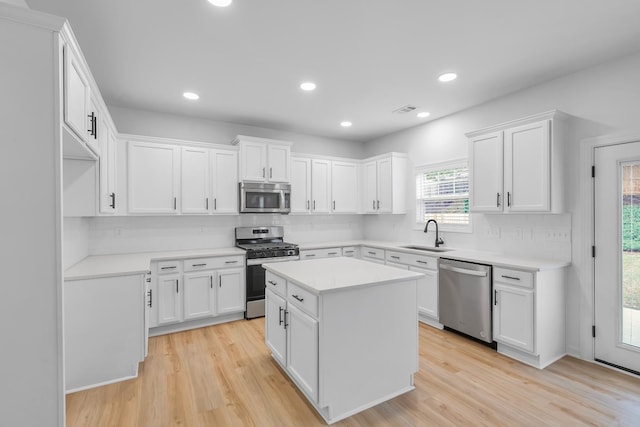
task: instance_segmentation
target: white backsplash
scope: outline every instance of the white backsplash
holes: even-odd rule
[[[89,238],[90,220],[87,218],[64,218],[63,249],[63,268],[66,269],[75,264],[84,258],[89,255]]]
[[[296,243],[362,239],[364,235],[362,218],[357,215],[327,215],[317,216],[275,215],[241,215],[239,216],[188,216],[166,217],[99,217],[89,219],[89,253],[93,255],[120,253],[228,247],[234,245],[234,228],[241,226],[281,225],[285,227],[285,240]]]

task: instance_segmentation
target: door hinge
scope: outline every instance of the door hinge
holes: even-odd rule
[[[592,325],[592,337],[595,338],[596,336],[596,326],[594,325]]]
[[[592,178],[595,178],[595,166],[592,166],[591,170],[591,174]]]
[[[594,246],[592,246],[592,258],[595,258],[596,254],[596,247]]]

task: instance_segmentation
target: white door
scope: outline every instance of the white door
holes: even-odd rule
[[[291,163],[291,213],[309,213],[311,208],[311,160],[307,158],[292,158]]]
[[[595,359],[607,363],[635,371],[640,373],[640,142],[595,148],[595,189],[594,193],[595,239]]]
[[[116,147],[117,143],[114,131],[106,124],[100,129],[104,129],[105,133],[102,146],[102,152],[99,159],[100,177],[100,213],[114,213],[117,211],[116,188]]]
[[[364,213],[375,213],[377,204],[377,161],[371,161],[363,165],[363,196],[362,201]]]
[[[64,71],[64,118],[66,123],[81,140],[85,141],[88,136],[86,125],[87,121],[87,113],[90,94],[90,87],[79,62],[69,46],[64,46],[64,58],[65,62]]]
[[[158,325],[180,322],[182,320],[181,301],[182,300],[180,290],[181,284],[180,275],[164,275],[157,278],[158,290],[157,301],[153,303],[157,303]]]
[[[534,352],[534,290],[524,289],[494,283],[493,332],[495,341],[517,347],[530,352]]]
[[[212,152],[212,167],[211,171],[212,177],[212,204],[211,209],[214,214],[238,214],[238,173],[237,152],[231,151],[216,151]]]
[[[504,187],[507,196],[506,200],[505,211],[514,212],[550,211],[550,131],[549,120],[544,121],[505,130],[504,135],[505,170],[504,181]]]
[[[331,169],[332,175],[331,182],[332,188],[331,192],[333,200],[332,203],[332,211],[335,213],[357,213],[358,199],[358,167],[356,163],[347,162],[333,161]]]
[[[279,182],[288,183],[290,180],[290,147],[283,145],[268,145],[268,164],[269,162],[268,179],[269,182]]]
[[[180,167],[179,163],[180,153],[178,147],[170,145],[130,141],[128,148],[128,209],[130,213],[177,213],[177,199]]]
[[[377,188],[378,199],[376,202],[376,208],[379,213],[391,213],[393,208],[393,191],[392,158],[380,160],[377,161]]]
[[[312,193],[312,204],[311,208],[314,213],[331,213],[331,197],[330,193],[331,187],[331,161],[327,160],[312,159],[312,177],[311,181]]]
[[[217,315],[237,312],[245,310],[245,289],[243,277],[244,269],[240,268],[238,269],[227,269],[218,271],[217,307]]]
[[[291,304],[288,304],[288,323],[287,369],[292,376],[304,390],[313,402],[317,402],[318,394],[318,322]]]
[[[243,181],[266,182],[266,158],[267,160],[266,144],[260,143],[242,142],[240,152],[240,170],[241,180]]]
[[[470,210],[473,212],[501,212],[506,202],[503,192],[503,163],[504,159],[503,148],[503,132],[497,132],[476,137],[470,141]]]
[[[286,337],[285,320],[286,304],[285,300],[267,288],[265,295],[266,300],[265,343],[271,350],[273,355],[281,364],[286,365]]]
[[[184,318],[185,320],[212,316],[216,314],[214,303],[214,283],[216,280],[214,272],[211,271],[207,272],[184,273]]]
[[[189,147],[182,147],[181,152],[181,213],[204,214],[209,213],[210,205],[209,201],[210,187],[210,177],[209,172],[210,168],[209,149]]]
[[[408,270],[425,274],[417,283],[418,287],[418,311],[423,314],[438,320],[438,272],[436,271],[410,266]]]

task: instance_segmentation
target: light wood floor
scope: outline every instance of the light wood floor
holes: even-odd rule
[[[640,426],[640,379],[569,357],[563,359],[541,371],[504,357],[481,345],[448,332],[421,325],[419,329],[420,341],[420,370],[415,376],[415,390],[335,424],[341,426],[530,426],[557,425]],[[324,423],[271,358],[264,344],[264,319],[241,321],[152,338],[149,344],[149,352],[137,379],[67,395],[67,426],[189,426],[320,426]]]

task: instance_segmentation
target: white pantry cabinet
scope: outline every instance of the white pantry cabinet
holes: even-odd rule
[[[363,212],[368,214],[375,213],[379,213],[402,214],[406,213],[405,199],[407,188],[406,184],[407,178],[407,159],[406,154],[396,153],[390,153],[363,160],[362,175],[363,189],[361,203]]]
[[[128,211],[135,214],[140,213],[177,213],[180,176],[180,150],[178,146],[166,144],[160,144],[145,142],[129,141],[128,148]]]
[[[290,149],[291,143],[287,142],[247,136],[239,135],[232,141],[232,144],[240,146],[240,157],[239,161],[240,177],[240,181],[284,183],[290,182],[290,172],[291,168]]]
[[[493,272],[493,331],[494,339],[498,344],[497,350],[501,353],[533,366],[542,369],[565,355],[565,314],[564,269],[543,270],[535,272],[494,267]]]
[[[540,212],[561,213],[563,209],[563,145],[566,134],[565,115],[557,110],[465,134],[469,137],[470,179],[470,208],[472,212],[501,213],[531,213]]]

